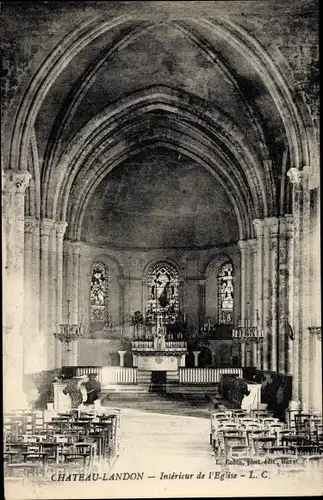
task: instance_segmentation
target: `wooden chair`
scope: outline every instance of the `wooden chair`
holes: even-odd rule
[[[34,463],[14,463],[8,464],[5,468],[5,474],[6,478],[16,478],[14,479],[23,478],[30,478],[30,476],[44,476],[44,469],[42,465]]]
[[[296,454],[295,452],[296,450],[291,447],[285,446],[264,446],[264,448],[266,455],[270,456],[272,455],[276,455],[280,456],[283,455],[287,455]]]
[[[245,443],[241,443],[243,444],[237,444],[228,446],[227,453],[227,457],[228,459],[232,458],[233,459],[239,459],[250,455],[250,446]]]
[[[265,447],[274,446],[275,446],[276,442],[276,437],[272,436],[265,436],[261,437],[256,437],[252,438],[252,447],[256,456],[262,456],[266,454],[266,452]]]

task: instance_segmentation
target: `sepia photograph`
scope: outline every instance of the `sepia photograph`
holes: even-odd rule
[[[323,492],[322,349],[321,335],[319,21],[319,0],[143,1],[52,1],[0,2],[1,89],[2,274],[3,296],[3,465],[5,500],[74,500],[150,498],[321,496]]]

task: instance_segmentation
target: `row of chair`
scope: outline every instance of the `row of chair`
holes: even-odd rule
[[[284,455],[288,453],[294,456],[305,455],[321,455],[323,451],[322,441],[320,435],[318,440],[312,441],[308,440],[309,435],[304,435],[295,432],[295,429],[291,429],[285,424],[273,417],[264,415],[257,417],[249,416],[246,411],[236,410],[227,410],[212,413],[211,420],[210,443],[212,446],[215,456],[222,457],[226,459],[246,456],[251,457],[258,457],[276,454]],[[317,426],[313,431],[317,432]]]
[[[113,410],[108,413],[88,412],[81,412],[77,409],[64,413],[58,414],[49,421],[44,424],[42,429],[34,429],[34,433],[28,431],[22,434],[16,435],[16,425],[5,427],[4,454],[6,475],[15,474],[17,470],[23,470],[23,473],[29,475],[30,472],[38,477],[39,473],[45,476],[49,469],[66,467],[71,468],[75,467],[79,469],[86,470],[90,467],[104,463],[107,468],[119,454],[120,426],[120,410]],[[18,421],[20,415],[10,415],[14,424]],[[24,421],[25,415],[21,414],[21,420]],[[7,416],[7,421],[11,419]]]

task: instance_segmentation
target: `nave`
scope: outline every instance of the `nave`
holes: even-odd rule
[[[280,494],[283,487],[286,494],[312,494],[322,487],[322,455],[313,454],[313,450],[322,453],[322,434],[314,450],[314,446],[298,445],[298,449],[286,445],[286,434],[294,437],[294,441],[305,442],[307,435],[304,429],[279,425],[276,420],[263,413],[262,417],[249,415],[245,412],[228,410],[211,412],[209,418],[181,416],[179,406],[177,415],[163,414],[133,409],[121,409],[120,445],[117,455],[112,461],[105,460],[92,463],[91,467],[73,468],[71,464],[64,471],[62,465],[33,481],[16,480],[7,484],[11,498],[20,498],[23,489],[25,500],[35,495],[39,498],[87,498],[90,493],[95,498],[132,496],[151,497],[151,490],[157,497],[211,495],[236,495],[239,489],[239,496],[259,495],[264,487],[267,493]],[[259,440],[260,428],[266,436],[273,436],[273,447],[255,448],[253,440]],[[252,435],[251,446],[243,447],[232,440],[241,440],[244,433]],[[278,429],[285,442],[285,446],[276,447]],[[232,460],[236,460],[234,468],[229,466]],[[210,429],[212,438],[212,446],[209,441]],[[264,441],[267,445],[271,439],[267,437]],[[314,425],[311,438],[315,439]],[[91,475],[92,481],[83,479]],[[113,409],[105,408],[106,414]],[[76,479],[70,479],[74,472]]]

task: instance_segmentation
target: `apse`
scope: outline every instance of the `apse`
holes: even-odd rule
[[[238,241],[238,225],[234,208],[225,189],[212,174],[196,162],[181,153],[161,147],[147,149],[121,163],[106,176],[96,189],[87,206],[82,228],[81,239],[86,242],[105,245],[109,247],[122,249],[131,248],[145,249],[162,248],[205,248],[230,244]]]

